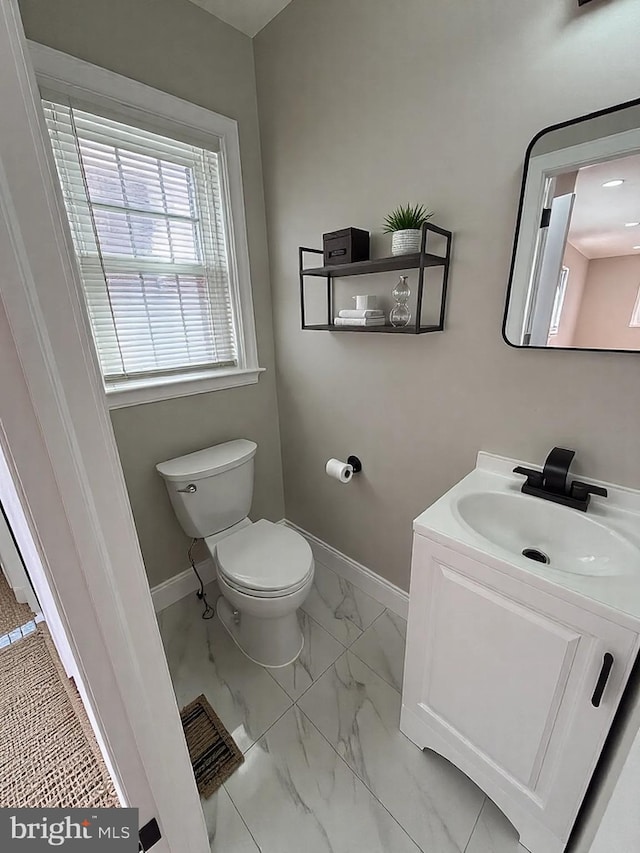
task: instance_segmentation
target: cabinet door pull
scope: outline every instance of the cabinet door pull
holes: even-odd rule
[[[602,666],[598,680],[591,701],[592,705],[597,708],[600,706],[603,694],[614,663],[614,658],[612,654],[608,652],[604,654]]]

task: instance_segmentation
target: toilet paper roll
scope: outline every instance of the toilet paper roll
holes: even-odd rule
[[[332,458],[326,464],[326,472],[328,476],[339,481],[340,483],[345,484],[349,483],[351,481],[353,473],[353,466],[338,459]]]

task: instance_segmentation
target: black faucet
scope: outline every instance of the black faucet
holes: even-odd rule
[[[515,473],[525,475],[527,479],[520,490],[524,493],[583,511],[587,510],[591,494],[607,497],[607,490],[601,487],[575,480],[569,485],[568,476],[571,463],[575,455],[575,451],[555,446],[548,455],[542,471],[526,468],[519,466],[513,469]]]

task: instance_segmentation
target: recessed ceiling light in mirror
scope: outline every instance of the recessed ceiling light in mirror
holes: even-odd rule
[[[625,223],[625,227],[635,227],[639,225],[640,225],[640,222],[636,221],[632,221],[634,222],[629,222]]]
[[[620,179],[614,179],[616,180],[611,180],[604,183],[601,185],[605,188],[611,188],[621,186],[624,182],[624,180]]]

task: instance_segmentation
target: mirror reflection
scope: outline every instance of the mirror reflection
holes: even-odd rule
[[[525,174],[504,327],[506,341],[515,346],[640,351],[640,108],[635,104],[576,121],[540,134],[530,147]]]

